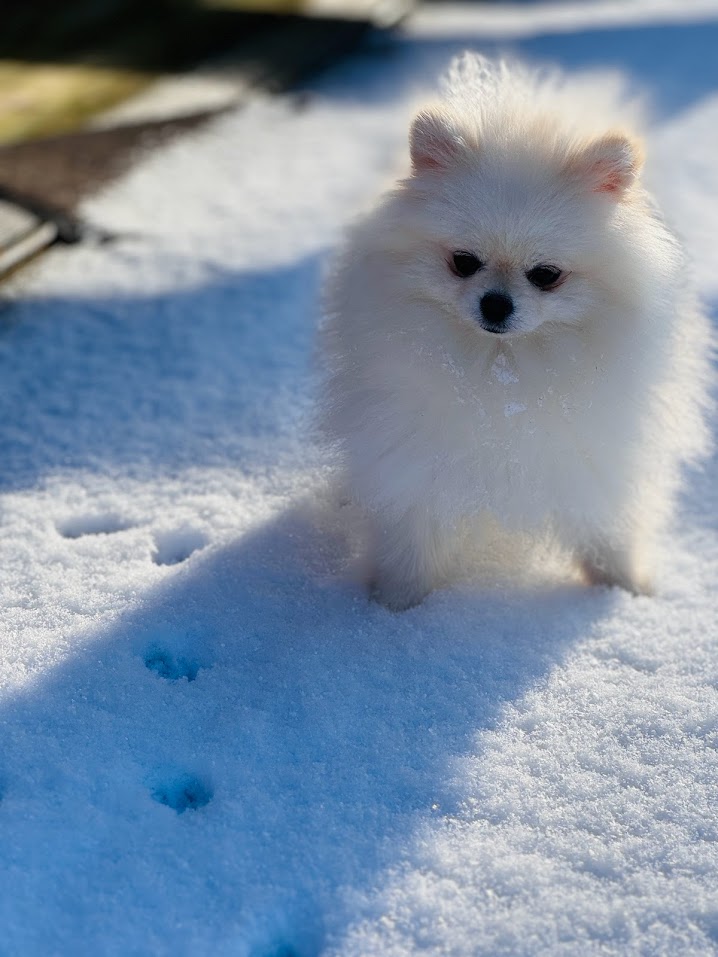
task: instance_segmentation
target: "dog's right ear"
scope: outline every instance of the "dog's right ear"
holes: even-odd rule
[[[637,179],[643,163],[643,150],[638,140],[621,131],[612,131],[590,143],[569,160],[566,169],[573,175],[577,177],[584,187],[596,193],[603,193],[619,200]]]
[[[454,161],[465,144],[464,139],[445,112],[437,108],[428,108],[419,113],[412,123],[409,136],[411,161],[415,172],[447,169]]]

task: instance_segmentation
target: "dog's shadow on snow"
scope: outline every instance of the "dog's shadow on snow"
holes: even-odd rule
[[[462,754],[481,752],[480,733],[501,720],[502,708],[545,677],[612,607],[617,596],[566,584],[542,589],[460,587],[431,595],[421,607],[395,615],[374,604],[342,571],[349,547],[340,524],[298,505],[228,546],[195,555],[168,575],[165,586],[2,709],[5,767],[23,770],[19,778],[4,773],[1,812],[14,835],[18,859],[48,847],[32,886],[52,911],[60,895],[69,894],[82,870],[84,904],[67,912],[65,933],[87,935],[83,915],[96,909],[91,897],[113,898],[126,926],[144,926],[151,914],[152,931],[170,947],[175,938],[206,940],[212,933],[233,952],[268,957],[280,953],[312,957],[347,927],[353,894],[361,894],[384,868],[399,863],[418,826],[456,811],[462,799],[453,764]],[[226,926],[226,913],[236,915],[231,929]]]
[[[276,448],[291,444],[310,405],[308,385],[316,323],[321,254],[313,253],[281,267],[233,272],[207,265],[202,280],[176,288],[133,294],[108,292],[63,297],[24,290],[19,280],[12,299],[0,305],[0,492],[34,487],[49,474],[77,469],[102,473],[161,477],[199,466],[262,469],[276,462]],[[104,270],[106,257],[142,256],[151,237],[121,237],[116,244],[90,252]],[[54,251],[59,266],[74,255],[71,247]]]

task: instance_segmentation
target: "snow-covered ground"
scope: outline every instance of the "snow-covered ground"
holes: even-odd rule
[[[618,69],[654,99],[650,174],[692,254],[706,299],[718,298],[718,9],[697,0],[681,3],[616,2],[439,7],[416,18],[396,45],[380,44],[315,83],[308,100],[261,101],[151,156],[85,210],[90,219],[121,234],[113,245],[57,248],[5,290],[0,320],[1,470],[0,953],[4,955],[214,955],[232,957],[407,957],[411,955],[705,955],[718,953],[718,542],[716,462],[689,479],[662,567],[660,597],[635,599],[617,591],[587,590],[568,580],[546,585],[480,581],[433,594],[420,608],[395,616],[372,604],[341,572],[346,544],[295,502],[323,484],[323,465],[307,439],[318,278],[342,225],[396,168],[413,102],[454,51],[505,48],[575,69]]]

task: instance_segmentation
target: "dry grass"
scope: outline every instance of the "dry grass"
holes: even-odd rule
[[[35,0],[28,6],[19,5],[6,17],[0,36],[0,146],[79,130],[93,117],[132,96],[161,76],[187,71],[209,57],[233,49],[251,65],[253,55],[267,56],[267,49],[275,50],[275,64],[292,61],[295,38],[291,31],[276,31],[261,14],[315,14],[350,18],[367,14],[376,0],[62,0]]]
[[[81,128],[91,117],[122,102],[162,75],[183,70],[208,55],[222,43],[222,27],[208,25],[213,11],[281,13],[299,13],[307,5],[305,0],[101,0],[62,0],[41,0],[35,14],[21,6],[7,16],[0,39],[0,145],[67,132]]]
[[[11,143],[30,138],[66,132],[80,127],[92,116],[113,106],[142,89],[153,77],[149,74],[140,71],[82,64],[50,64],[13,61],[0,61],[0,143]]]

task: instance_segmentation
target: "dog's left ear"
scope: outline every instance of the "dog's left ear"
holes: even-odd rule
[[[637,179],[643,164],[643,151],[639,142],[623,132],[617,131],[609,133],[585,147],[568,161],[567,171],[576,176],[593,192],[608,194],[618,200]]]
[[[419,113],[413,120],[410,131],[410,153],[414,172],[422,172],[427,170],[442,171],[452,166],[464,147],[464,138],[446,111],[436,107],[430,107]]]

